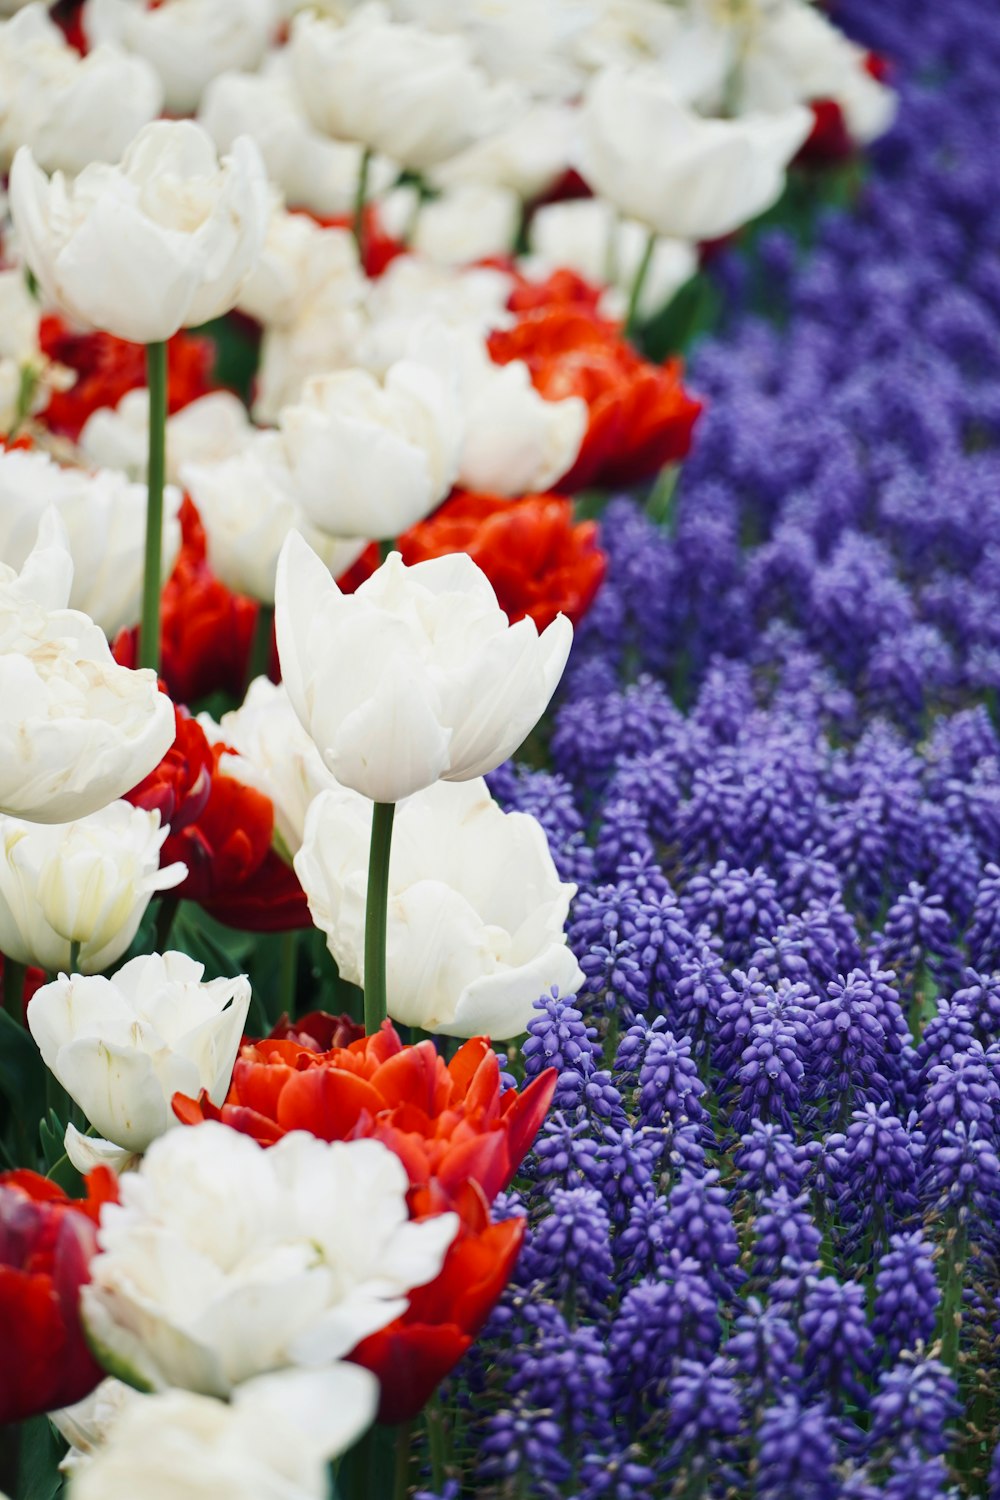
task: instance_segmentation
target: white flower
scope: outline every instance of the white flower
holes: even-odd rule
[[[192,463],[183,468],[184,483],[198,510],[206,532],[208,564],[228,588],[273,605],[278,554],[290,530],[301,531],[335,577],[343,574],[357,559],[367,544],[367,539],[338,540],[311,527],[295,497],[293,481],[286,464],[283,444],[277,433],[259,431],[239,454],[217,463]]]
[[[659,0],[600,0],[590,24],[579,37],[576,48],[577,57],[584,67],[596,71],[611,65],[626,65],[664,58],[668,55],[686,19],[684,10]]]
[[[734,119],[702,119],[684,107],[653,65],[634,68],[609,67],[589,85],[582,109],[581,171],[594,191],[662,236],[705,241],[727,235],[773,205],[783,191],[786,167],[811,132],[813,122],[811,112],[798,106],[778,115],[763,114]]]
[[[537,998],[555,984],[564,993],[574,993],[583,976],[562,931],[576,886],[560,882],[541,825],[528,814],[503,812],[492,799],[484,781],[476,780],[456,785],[439,782],[401,803],[396,813],[390,859],[386,961],[389,1015],[405,1024],[461,1037],[485,1034],[502,1041],[525,1031]],[[365,910],[371,825],[371,803],[355,793],[339,788],[321,793],[309,810],[302,848],[294,866],[307,896],[314,921],[326,934],[328,946],[344,979],[364,985]]]
[[[471,330],[429,326],[414,329],[409,353],[445,379],[451,378],[460,394],[464,419],[464,436],[456,481],[465,488],[508,496],[546,490],[570,470],[577,457],[588,425],[588,408],[583,400],[576,396],[550,402],[534,388],[527,364],[517,359],[500,366],[492,361],[483,337]]]
[[[396,552],[351,596],[342,595],[325,568],[299,536],[291,534],[279,559],[276,599],[277,638],[285,686],[296,713],[337,781],[380,803],[396,802],[439,779],[468,780],[487,774],[516,749],[544,711],[562,674],[572,641],[572,624],[561,614],[541,635],[528,617],[510,626],[485,575],[466,554],[454,554],[406,567]]]
[[[82,1304],[84,1321],[99,1358],[152,1390],[171,1385],[223,1397],[251,1377],[288,1365],[321,1366],[345,1356],[362,1340],[404,1312],[408,1291],[436,1277],[459,1224],[453,1213],[411,1224],[407,1208],[408,1177],[398,1157],[374,1140],[329,1143],[295,1131],[268,1148],[222,1124],[210,1123],[170,1131],[152,1144],[139,1170],[121,1177],[121,1206],[107,1205],[102,1213],[99,1248]]]
[[[391,23],[383,5],[364,5],[342,26],[310,14],[297,14],[292,27],[290,55],[295,80],[307,111],[316,126],[335,138],[359,141],[411,169],[424,170],[453,155],[498,124],[514,103],[507,91],[492,84],[474,61],[467,41],[459,35],[434,35],[414,26]]]
[[[297,717],[283,684],[275,684],[265,677],[258,677],[250,684],[242,707],[224,714],[218,726],[211,725],[202,714],[199,720],[211,740],[220,739],[238,753],[221,757],[221,770],[257,788],[270,798],[274,807],[275,830],[290,860],[302,845],[306,816],[312,801],[320,792],[337,785],[317,749]]]
[[[0,563],[0,812],[40,822],[60,823],[95,812],[136,785],[160,761],[175,738],[173,704],[159,691],[153,671],[130,671],[114,662],[104,633],[87,616],[64,608],[71,587],[72,563],[59,517],[49,510],[39,529],[39,540],[19,574]]]
[[[140,618],[147,502],[145,486],[128,482],[122,474],[104,469],[92,475],[83,470],[62,468],[43,452],[0,449],[0,561],[16,569],[22,566],[31,550],[43,515],[53,505],[63,524],[73,562],[73,581],[68,604],[90,616],[111,639],[124,627],[134,625]],[[180,492],[169,485],[164,496],[162,577],[168,576],[180,546]]]
[[[182,468],[191,463],[216,463],[241,451],[253,432],[245,406],[232,392],[219,390],[198,398],[167,418],[166,443],[166,469],[168,480],[179,484]],[[89,460],[100,467],[120,470],[132,479],[145,483],[148,457],[148,430],[149,396],[146,387],[139,387],[124,394],[116,408],[99,408],[90,415],[82,428],[78,445]]]
[[[205,967],[180,951],[136,957],[111,977],[64,976],[36,991],[28,1007],[28,1025],[46,1065],[104,1138],[132,1152],[141,1152],[176,1123],[170,1104],[176,1091],[196,1098],[203,1088],[216,1105],[223,1104],[252,996],[247,976],[201,983]]]
[[[490,329],[508,326],[513,320],[506,306],[515,280],[506,272],[490,267],[455,268],[435,265],[411,255],[396,257],[381,277],[369,284],[367,302],[370,325],[361,345],[360,362],[377,374],[383,374],[394,361],[405,357],[414,337],[431,321],[485,335]]]
[[[139,130],[160,113],[164,90],[153,69],[140,58],[132,58],[112,46],[98,46],[84,58],[68,43],[41,3],[27,5],[14,19],[0,26],[0,170],[7,171],[19,146],[29,146],[36,161],[47,171],[79,172],[92,161],[116,161]]]
[[[393,0],[394,15],[436,31],[462,33],[477,60],[492,77],[515,81],[531,96],[543,98],[571,98],[580,91],[580,72],[572,53],[581,30],[590,22],[594,8],[590,0],[508,0],[499,5],[495,0]]]
[[[465,184],[507,187],[525,201],[541,196],[560,178],[570,165],[575,137],[576,110],[564,104],[539,103],[529,105],[500,130],[479,140],[433,169],[429,176],[436,186],[455,187]]]
[[[127,1399],[110,1423],[108,1439],[87,1459],[72,1465],[68,1500],[175,1500],[182,1495],[185,1500],[327,1500],[329,1460],[349,1448],[374,1421],[378,1400],[378,1383],[368,1370],[340,1362],[329,1369],[262,1375],[238,1389],[230,1403],[180,1390]]]
[[[508,188],[475,184],[461,184],[424,203],[417,215],[412,237],[412,247],[416,253],[440,264],[458,265],[494,256],[504,256],[512,250],[520,227],[521,205],[518,196]]]
[[[238,136],[247,134],[257,143],[271,180],[280,188],[286,203],[327,217],[352,212],[364,148],[357,143],[331,140],[311,124],[285,66],[285,53],[280,53],[262,74],[226,73],[212,80],[204,94],[198,117],[221,151],[229,151]],[[368,184],[373,196],[388,188],[399,170],[383,156],[375,156],[368,165]]]
[[[36,965],[52,973],[69,970],[71,942],[79,945],[78,973],[97,974],[110,966],[129,947],[153,894],[180,884],[188,870],[180,862],[160,869],[158,856],[170,829],[160,826],[159,814],[118,801],[75,822],[43,826],[8,817],[0,817],[0,950],[16,961]]]
[[[446,496],[455,478],[463,434],[458,397],[446,374],[443,379],[422,364],[402,359],[388,370],[382,383],[362,369],[337,372],[307,380],[300,401],[281,410],[279,422],[297,497],[310,523],[329,534],[344,537],[395,537],[424,516]]]
[[[17,152],[10,178],[11,209],[26,261],[48,298],[75,319],[137,343],[164,341],[183,326],[194,326],[231,309],[263,243],[269,207],[264,170],[256,146],[241,138],[220,165],[211,138],[191,121],[157,121],[145,127],[128,148],[120,166],[90,165],[71,184],[57,171],[49,181],[25,146]]]
[[[596,285],[611,282],[600,304],[602,313],[613,318],[623,318],[638,269],[646,250],[648,232],[637,220],[621,219],[611,205],[602,199],[588,198],[544,205],[533,214],[529,230],[530,260],[521,264],[523,269],[544,278],[560,267],[570,267]],[[696,246],[687,241],[657,237],[640,293],[638,308],[640,319],[648,320],[664,307],[699,268]]]
[[[288,324],[294,321],[315,291],[335,280],[359,301],[364,293],[364,279],[359,268],[355,240],[351,233],[342,229],[325,229],[304,214],[290,213],[277,205],[272,212],[262,252],[240,295],[239,308],[263,324]]]
[[[274,0],[165,0],[151,5],[145,0],[88,0],[84,7],[84,26],[89,42],[113,42],[149,61],[163,82],[167,110],[173,114],[191,114],[197,107],[204,89],[215,76],[229,69],[254,70],[263,59],[275,25]]]

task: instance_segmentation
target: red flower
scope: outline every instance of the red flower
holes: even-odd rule
[[[300,1040],[285,1022],[276,1035],[242,1047],[225,1104],[216,1109],[204,1091],[196,1101],[179,1094],[172,1100],[175,1113],[186,1125],[217,1118],[269,1146],[290,1130],[303,1129],[324,1140],[379,1139],[400,1158],[410,1178],[409,1207],[413,1219],[455,1210],[461,1225],[437,1279],[411,1293],[406,1313],[360,1344],[350,1357],[377,1373],[382,1385],[380,1421],[400,1422],[418,1413],[439,1381],[463,1355],[499,1297],[516,1261],[525,1228],[519,1219],[492,1225],[488,1204],[509,1184],[535,1137],[551,1101],[557,1075],[551,1068],[520,1092],[500,1090],[499,1062],[486,1037],[468,1040],[447,1066],[430,1041],[405,1047],[388,1021],[378,1034],[321,1052],[315,1049],[338,1030],[344,1020],[315,1013],[299,1022]]]
[[[508,300],[509,310],[516,312],[525,312],[556,306],[574,307],[596,315],[603,288],[592,284],[576,272],[567,268],[558,268],[542,281],[533,281],[520,277]]]
[[[682,458],[689,452],[693,427],[702,406],[682,387],[680,361],[672,360],[661,366],[653,365],[636,353],[613,325],[574,306],[553,305],[524,314],[513,327],[490,335],[490,354],[500,364],[519,358],[527,363],[535,387],[548,399],[582,396],[589,409],[589,425],[575,466],[561,482],[561,488],[572,491],[594,485],[603,487],[630,484],[655,473],[665,464]]]
[[[126,796],[134,805],[158,812],[171,829],[161,851],[161,864],[182,860],[190,872],[173,895],[200,903],[209,913],[231,926],[263,931],[281,931],[311,925],[306,900],[294,872],[272,848],[274,809],[269,797],[219,768],[227,746],[210,744],[200,724],[183,708],[175,706],[176,740],[157,767]]]
[[[814,120],[812,131],[798,152],[796,162],[815,164],[839,163],[848,159],[854,154],[855,146],[849,133],[841,106],[833,99],[814,100],[809,106],[813,114]]]
[[[598,544],[599,529],[594,521],[573,525],[572,501],[562,496],[529,495],[514,501],[487,494],[456,492],[432,515],[399,538],[398,547],[407,565],[448,553],[466,551],[490,579],[501,607],[512,623],[529,615],[541,631],[562,611],[576,624],[591,605],[606,573],[607,559]]]
[[[81,333],[73,331],[58,315],[46,315],[41,321],[39,338],[42,350],[52,360],[75,371],[78,378],[69,390],[53,393],[41,419],[53,431],[76,441],[87,418],[100,407],[116,406],[126,391],[146,385],[145,347],[130,343],[102,331]],[[215,355],[213,342],[181,331],[168,342],[168,389],[169,411],[175,412],[212,389],[211,372]]]
[[[78,1310],[80,1287],[89,1280],[89,1263],[96,1250],[97,1220],[101,1204],[117,1197],[115,1178],[103,1167],[87,1178],[88,1197],[82,1201],[69,1199],[54,1183],[27,1170],[0,1174],[0,1349],[0,1426],[82,1400],[105,1375],[91,1355],[80,1326]]]

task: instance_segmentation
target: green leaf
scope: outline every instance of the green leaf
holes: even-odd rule
[[[61,1492],[63,1482],[57,1466],[66,1450],[66,1445],[45,1416],[39,1416],[22,1423],[20,1429],[20,1450],[18,1479],[15,1500],[52,1500]]]
[[[23,1117],[37,1118],[44,1100],[46,1071],[35,1043],[27,1029],[18,1023],[5,1011],[0,1010],[0,1091]]]

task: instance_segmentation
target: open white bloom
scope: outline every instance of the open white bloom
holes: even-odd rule
[[[288,212],[277,204],[272,211],[261,255],[241,292],[238,305],[240,309],[264,325],[292,323],[315,290],[336,281],[353,292],[359,302],[364,293],[364,279],[359,267],[356,244],[353,236],[348,230],[321,227],[307,215]]]
[[[685,10],[678,6],[664,4],[662,0],[598,0],[590,24],[579,35],[576,46],[576,58],[582,66],[595,72],[611,65],[626,65],[664,59],[668,56],[686,19]]]
[[[459,784],[438,783],[405,800],[397,809],[390,857],[386,959],[389,1015],[402,1023],[461,1037],[486,1034],[503,1041],[524,1032],[538,997],[555,984],[564,993],[574,993],[583,976],[562,931],[576,886],[560,881],[542,827],[530,814],[503,812],[493,800],[482,779]],[[343,978],[363,986],[365,915],[371,821],[370,803],[356,793],[340,788],[322,793],[309,808],[303,845],[294,862],[314,920],[323,931]]]
[[[343,26],[306,12],[294,18],[290,46],[291,65],[302,100],[313,123],[331,137],[361,142],[411,169],[424,170],[457,153],[477,137],[498,126],[514,104],[509,91],[492,84],[474,60],[468,41],[460,35],[435,35],[415,26],[391,22],[384,6],[373,2],[358,9]]]
[[[444,499],[455,479],[463,433],[459,401],[448,370],[442,376],[415,361],[400,360],[389,369],[381,383],[365,370],[347,370],[309,379],[298,402],[281,410],[279,422],[297,498],[311,524],[332,535],[343,537],[393,537],[408,529]]]
[[[203,714],[198,718],[210,740],[221,739],[238,754],[222,756],[221,770],[257,788],[271,799],[274,809],[276,832],[290,860],[301,847],[308,810],[317,794],[337,785],[309,735],[300,723],[283,684],[275,684],[262,675],[251,682],[241,708],[224,713],[218,726],[210,725]]]
[[[293,1500],[327,1500],[329,1460],[349,1448],[374,1421],[378,1400],[378,1383],[368,1370],[340,1362],[328,1369],[263,1375],[239,1388],[230,1403],[180,1390],[128,1400],[111,1425],[109,1439],[87,1460],[73,1465],[69,1487],[70,1500],[162,1500]]]
[[[433,169],[429,175],[434,184],[441,187],[456,187],[464,184],[508,187],[526,201],[545,193],[571,165],[575,136],[576,110],[566,104],[536,103],[518,111],[516,118],[496,132],[479,140]]]
[[[509,625],[487,578],[467,554],[453,554],[406,567],[396,552],[353,594],[345,597],[301,537],[291,534],[278,561],[276,629],[284,683],[294,709],[337,781],[380,803],[396,802],[440,779],[469,780],[486,774],[516,750],[544,711],[564,670],[572,640],[572,625],[562,614],[540,635],[530,618]]]
[[[63,975],[37,991],[29,1004],[28,1025],[46,1065],[104,1138],[135,1153],[145,1151],[153,1140],[176,1124],[170,1101],[177,1091],[195,1098],[204,1088],[214,1104],[221,1105],[226,1095],[252,995],[247,976],[201,983],[205,967],[180,951],[134,958],[110,978]]]
[[[464,436],[458,468],[457,483],[471,490],[511,496],[548,489],[573,467],[587,428],[588,410],[585,401],[574,396],[557,401],[546,400],[534,387],[527,364],[515,359],[502,366],[492,362],[483,336],[470,330],[429,325],[415,328],[411,343],[411,356],[454,383],[460,394],[464,423]]]
[[[129,482],[122,474],[107,469],[90,474],[83,470],[63,468],[41,451],[0,450],[0,561],[13,568],[21,568],[32,549],[43,515],[54,506],[63,524],[73,562],[73,581],[68,604],[90,616],[111,639],[124,627],[134,625],[140,618],[147,502],[145,486]],[[164,497],[162,577],[168,575],[180,546],[180,492],[170,485]]]
[[[367,307],[370,322],[361,346],[360,362],[380,376],[397,360],[406,357],[414,339],[429,321],[486,335],[490,330],[507,326],[513,321],[506,305],[514,283],[510,274],[492,267],[457,268],[435,265],[413,255],[398,256],[378,279],[368,284]]]
[[[398,1157],[374,1140],[326,1143],[301,1131],[288,1134],[269,1149],[220,1123],[169,1131],[152,1144],[139,1170],[121,1177],[121,1206],[108,1205],[102,1214],[98,1253],[82,1303],[84,1322],[99,1357],[152,1390],[170,1385],[224,1397],[242,1382],[287,1365],[322,1366],[339,1359],[405,1310],[408,1291],[435,1278],[459,1224],[454,1213],[410,1223],[406,1200],[408,1177]]]
[[[148,61],[162,80],[167,110],[174,114],[192,114],[210,80],[226,70],[253,70],[262,62],[275,27],[276,14],[273,0],[162,0],[156,5],[144,0],[87,0],[84,9],[84,27],[90,43],[113,42]]]
[[[654,65],[633,68],[609,67],[589,85],[581,112],[581,171],[594,191],[659,234],[680,239],[707,240],[726,236],[773,205],[783,192],[786,167],[809,135],[814,120],[809,110],[798,106],[779,114],[760,114],[734,119],[702,119],[682,104]]]
[[[79,172],[92,161],[116,161],[139,130],[159,114],[164,92],[155,71],[145,62],[109,46],[98,46],[84,57],[71,46],[40,3],[32,3],[0,27],[0,171],[8,171],[18,146],[29,146],[36,161],[47,171]]]
[[[137,343],[164,341],[183,326],[194,326],[231,309],[263,243],[269,209],[265,172],[255,144],[242,137],[220,164],[212,140],[200,127],[189,121],[156,121],[144,128],[127,149],[120,165],[91,164],[71,183],[58,172],[48,179],[24,146],[16,154],[10,180],[11,209],[26,261],[48,298],[77,320]]]
[[[216,463],[241,451],[254,432],[245,405],[231,391],[211,391],[167,418],[166,435],[166,477],[175,484],[180,482],[181,471],[189,463]],[[99,408],[90,415],[82,428],[78,445],[89,460],[100,467],[119,470],[133,480],[145,482],[148,457],[149,394],[144,386],[124,393],[116,408]]]
[[[459,265],[494,256],[504,256],[512,250],[520,227],[521,201],[510,188],[468,183],[444,190],[439,196],[424,203],[416,216],[411,241],[412,248],[418,254],[434,262],[447,265]]]
[[[160,826],[159,814],[119,801],[72,823],[43,826],[0,816],[0,951],[19,962],[36,965],[50,972],[69,971],[71,942],[80,945],[77,973],[97,974],[113,964],[129,946],[153,894],[180,884],[188,870],[181,862],[160,869],[158,856],[170,829]]]
[[[61,823],[93,813],[135,786],[157,764],[174,740],[175,726],[172,703],[158,691],[155,672],[128,670],[114,662],[105,634],[86,615],[65,608],[72,581],[72,564],[63,527],[54,511],[47,512],[39,529],[39,539],[19,575],[0,563],[0,812],[43,823]]]
[[[305,208],[324,217],[352,212],[356,193],[363,148],[359,143],[332,140],[315,128],[309,119],[287,70],[285,53],[278,53],[261,74],[225,73],[215,78],[206,90],[197,116],[222,151],[230,151],[236,138],[246,134],[257,143],[269,175],[291,207]],[[368,184],[373,196],[387,189],[398,174],[398,167],[383,156],[375,156],[368,165]]]
[[[206,534],[209,566],[228,588],[273,605],[278,554],[290,530],[302,532],[336,578],[354,564],[367,544],[367,538],[340,540],[312,527],[296,499],[294,482],[288,468],[280,435],[263,431],[256,433],[239,454],[215,463],[190,463],[183,469],[184,484],[198,509]]]
[[[570,267],[595,284],[610,283],[600,303],[602,313],[615,319],[624,316],[634,281],[646,250],[648,231],[637,220],[621,219],[610,203],[596,197],[547,204],[534,212],[529,229],[530,260],[522,267],[543,278],[560,267]],[[649,319],[665,306],[698,269],[697,248],[689,241],[657,237],[640,292],[638,310],[641,320]]]
[[[516,82],[531,98],[573,98],[580,90],[580,71],[573,57],[575,42],[593,17],[593,0],[546,0],[543,5],[534,0],[469,0],[394,0],[393,13],[399,18],[436,31],[462,33],[476,59],[491,77]]]

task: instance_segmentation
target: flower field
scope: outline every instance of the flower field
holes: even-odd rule
[[[993,129],[1000,128],[1000,25],[975,0],[533,0],[330,0],[314,9],[270,0],[60,0],[55,9],[0,1],[0,249],[0,1492],[28,1500],[1000,1500],[1000,231]]]

